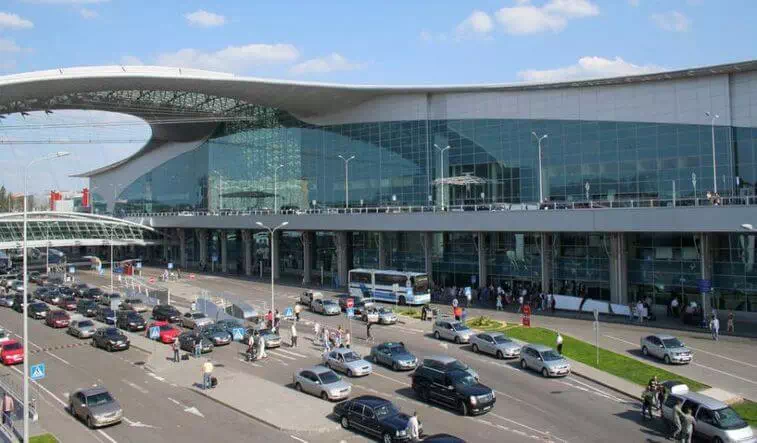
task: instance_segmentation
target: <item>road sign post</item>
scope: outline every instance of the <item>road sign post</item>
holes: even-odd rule
[[[35,381],[45,378],[46,374],[46,368],[45,363],[42,363],[31,366],[30,371],[30,378]]]
[[[593,327],[595,331],[595,338],[596,356],[596,360],[597,368],[599,365],[599,313],[598,309],[594,309],[593,314],[594,312],[594,318]]]

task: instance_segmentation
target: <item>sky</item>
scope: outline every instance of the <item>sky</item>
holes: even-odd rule
[[[552,81],[636,74],[756,59],[757,28],[752,24],[757,12],[757,0],[397,0],[369,1],[296,0],[285,2],[277,0],[0,0],[0,75],[75,66],[100,65],[156,65],[190,67],[258,77],[360,84],[459,84]],[[113,129],[49,128],[49,124],[115,120],[93,112],[59,113],[10,117],[0,121],[0,164],[6,167],[0,181],[15,191],[22,186],[22,163],[49,152],[65,150],[73,154],[38,169],[30,183],[34,192],[82,187],[85,181],[67,175],[102,166],[125,157],[139,148],[150,132],[137,123]],[[97,144],[97,140],[114,139],[125,143]],[[20,139],[45,143],[13,144]],[[66,146],[53,143],[65,139]]]

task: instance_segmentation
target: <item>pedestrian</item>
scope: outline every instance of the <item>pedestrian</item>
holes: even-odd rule
[[[696,425],[696,421],[692,415],[690,408],[686,408],[681,418],[681,422],[682,430],[680,436],[680,441],[683,443],[691,443],[692,439],[694,426]]]
[[[519,294],[518,301],[519,306],[518,310],[518,313],[520,313],[523,311],[524,297],[523,293],[522,291],[520,296]]]
[[[496,310],[498,311],[502,311],[503,309],[502,300],[502,296],[499,292],[496,297]]]
[[[713,340],[718,341],[719,337],[719,326],[720,328],[719,320],[717,316],[712,316],[710,323],[710,327]]]
[[[727,319],[727,333],[732,334],[734,333],[734,315],[733,311],[729,311],[729,313]]]
[[[267,357],[267,355],[265,351],[266,344],[265,343],[265,339],[263,335],[264,334],[259,334],[258,337],[258,359],[262,359]]]
[[[672,432],[669,438],[674,440],[678,439],[682,430],[682,425],[681,420],[684,414],[682,410],[683,400],[679,398],[677,399],[673,409],[672,424]]]
[[[556,341],[556,345],[558,353],[558,354],[562,355],[563,342],[563,338],[559,331],[557,333]]]
[[[5,393],[3,400],[3,424],[6,425],[12,423],[12,416],[15,406],[13,398],[9,394]]]
[[[290,328],[291,340],[291,347],[297,347],[297,337],[296,322],[292,322],[291,329]]]
[[[193,301],[190,306],[190,310],[193,312],[197,311],[196,310],[196,301]]]
[[[180,351],[178,340],[175,340],[172,344],[173,356],[174,362],[177,363],[181,360],[179,355]]]
[[[194,352],[196,358],[200,358],[201,357],[202,349],[202,338],[200,334],[195,335]]]
[[[649,420],[653,418],[652,410],[652,406],[654,401],[654,392],[648,387],[643,391],[642,396],[642,418],[647,419],[646,413],[648,412],[649,416]]]
[[[329,351],[331,347],[330,338],[328,329],[324,326],[322,333],[322,340],[325,352]]]
[[[209,358],[202,364],[203,384],[203,389],[208,389],[211,385],[211,380],[212,374],[214,367]]]
[[[255,341],[256,339],[254,331],[252,331],[249,336],[247,344],[248,345],[247,352],[247,356],[248,354],[250,360],[253,360],[255,357]]]
[[[369,321],[370,322],[367,322],[366,328],[367,340],[372,341],[373,339],[372,335],[371,334],[371,328],[373,323]]]
[[[315,321],[314,328],[314,332],[313,343],[317,343],[317,342],[320,338],[320,323],[316,322]]]
[[[280,313],[278,309],[276,309],[274,317],[274,332],[278,330],[280,325],[281,317]]]
[[[427,305],[423,305],[421,309],[421,321],[426,321],[427,317],[427,313],[426,308],[427,310]]]
[[[463,326],[466,322],[467,316],[467,312],[466,308],[462,308],[461,317],[461,321],[463,324]]]
[[[410,441],[415,442],[419,441],[420,435],[419,436],[420,429],[419,422],[417,416],[417,411],[414,411],[413,415],[409,418],[407,428],[407,433]]]
[[[671,315],[674,317],[679,317],[679,302],[677,297],[674,297],[671,302],[670,307],[671,305]]]
[[[453,298],[452,302],[452,306],[453,308],[457,308],[459,303],[457,298],[455,298],[457,297]]]
[[[556,297],[552,294],[550,294],[550,300],[551,308],[551,312],[554,314],[556,310]]]
[[[346,331],[344,335],[344,338],[343,343],[346,348],[350,349],[351,347],[351,335],[350,331]]]
[[[657,407],[660,414],[660,419],[664,418],[663,413],[663,406],[665,402],[667,397],[667,393],[665,387],[661,384],[657,384]]]
[[[301,306],[298,302],[294,307],[295,319],[297,322],[300,321],[300,315],[302,307]]]
[[[265,317],[267,325],[267,328],[270,329],[273,327],[273,314],[271,310],[269,310]]]

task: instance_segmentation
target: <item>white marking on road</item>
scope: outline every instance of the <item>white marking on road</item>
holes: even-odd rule
[[[184,411],[200,417],[204,418],[204,415],[195,407],[187,407],[189,408],[185,408]]]
[[[292,435],[290,435],[290,437],[300,442],[304,443],[308,443],[307,441],[296,436]]]
[[[757,365],[738,360],[724,356],[723,355],[714,353],[697,348],[692,347],[688,346],[690,349],[706,354],[737,363],[744,365],[749,366],[753,368],[757,368]]]
[[[73,366],[71,364],[62,358],[56,355],[51,352],[48,352],[46,353],[53,357],[59,360],[65,364],[69,366]]]
[[[526,401],[497,390],[495,390],[496,394],[499,395],[512,399],[520,403],[522,403],[545,414],[545,415],[549,415],[549,412],[538,407]]]
[[[449,348],[449,344],[442,342],[441,343],[440,341],[439,346],[445,349],[448,349]]]
[[[239,361],[249,364],[255,367],[261,368],[262,366],[256,363],[252,362],[248,362],[242,358],[238,358]]]
[[[149,391],[142,387],[134,383],[124,379],[122,379],[123,382],[143,394],[148,394]]]
[[[524,424],[508,418],[497,414],[493,412],[490,412],[489,415],[493,416],[529,430],[536,433],[555,439],[562,442],[567,443],[567,441],[554,436],[549,432],[547,432],[536,429]],[[511,430],[514,432],[521,432],[523,431]]]
[[[162,377],[158,376],[155,374],[151,372],[147,372],[147,375],[159,381],[163,382],[166,380]]]
[[[426,331],[418,329],[402,327],[400,326],[395,326],[396,329],[398,329],[415,333],[425,333]]]
[[[757,385],[757,381],[755,381],[738,376],[724,371],[707,366],[694,362],[691,363],[691,365],[697,366],[719,373],[725,375],[747,382],[751,384]]]
[[[283,365],[286,366],[288,366],[288,363],[287,363],[282,360],[272,356],[269,351],[269,358],[271,358],[273,360],[277,361]]]
[[[372,373],[377,376],[387,379],[401,385],[409,385],[409,384],[405,382],[399,381],[395,379],[382,374],[374,370]]]
[[[296,360],[296,358],[286,355],[283,354],[279,352],[275,352],[272,350],[267,351],[270,353],[286,359],[294,361]]]
[[[200,417],[204,417],[204,415],[195,407],[191,407],[184,404],[172,398],[168,397],[167,399],[183,409],[184,411]]]
[[[302,354],[279,348],[277,351],[282,352],[298,357],[303,358],[307,358],[307,356]]]
[[[637,346],[638,344],[616,337],[608,335],[602,335],[605,337],[627,344],[634,346]]]
[[[108,440],[112,443],[116,443],[118,442],[109,435],[102,430],[97,430],[97,432]]]
[[[151,425],[145,424],[139,421],[133,421],[127,417],[123,417],[123,420],[131,427],[145,428],[149,428],[153,429],[156,427]]]

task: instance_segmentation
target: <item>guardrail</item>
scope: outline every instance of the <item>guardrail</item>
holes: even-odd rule
[[[297,216],[318,215],[338,215],[431,213],[438,214],[468,212],[495,212],[549,210],[594,210],[617,209],[689,207],[749,206],[757,204],[757,196],[739,196],[737,197],[720,197],[716,199],[700,198],[667,199],[592,200],[571,202],[519,203],[498,203],[440,206],[413,206],[391,205],[367,207],[336,208],[292,209],[275,211],[271,209],[204,211],[148,212],[126,213],[125,217],[135,218],[181,216],[210,216],[293,215]]]

